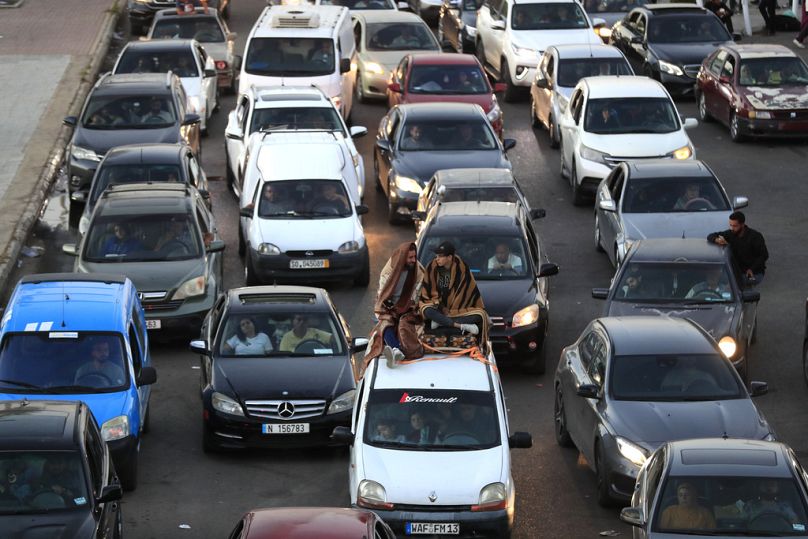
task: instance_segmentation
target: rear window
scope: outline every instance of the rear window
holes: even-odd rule
[[[107,187],[114,185],[147,182],[183,182],[183,177],[177,165],[106,165],[97,174],[90,199],[91,204],[97,200]]]
[[[186,48],[168,51],[153,51],[134,48],[128,48],[123,52],[115,71],[116,74],[135,73],[165,73],[171,71],[180,77],[200,77],[199,69],[190,47]]]
[[[159,39],[163,38],[174,39],[178,38],[185,39],[194,39],[202,43],[212,43],[225,41],[225,37],[218,22],[213,18],[188,17],[186,16],[165,20],[161,20],[156,23],[152,35],[152,39]]]
[[[366,45],[368,50],[374,51],[393,50],[425,50],[440,51],[439,45],[429,29],[424,23],[375,23],[367,25]]]
[[[536,30],[581,29],[588,28],[589,24],[583,11],[576,2],[565,2],[561,3],[548,3],[518,4],[514,5],[511,26],[515,30]]]
[[[414,65],[411,71],[408,90],[412,93],[421,94],[445,94],[464,95],[485,94],[490,93],[491,89],[485,75],[477,65],[465,66],[437,65]]]

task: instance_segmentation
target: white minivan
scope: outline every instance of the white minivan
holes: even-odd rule
[[[250,86],[317,86],[332,100],[345,119],[349,118],[352,105],[353,76],[351,70],[351,59],[355,49],[355,45],[349,9],[341,6],[266,6],[247,37],[240,76],[239,94],[243,94]]]
[[[422,360],[390,368],[383,358],[371,362],[357,388],[351,427],[336,427],[332,441],[350,444],[349,487],[352,506],[374,510],[398,535],[452,535],[499,538],[510,537],[514,522],[515,490],[511,473],[510,448],[531,447],[531,435],[521,432],[509,433],[505,401],[494,361],[473,358],[429,354]]]

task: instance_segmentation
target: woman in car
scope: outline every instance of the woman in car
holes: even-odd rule
[[[236,329],[236,333],[223,344],[223,350],[225,354],[246,355],[263,355],[271,353],[274,349],[269,338],[265,333],[256,331],[256,326],[253,318],[242,316]]]

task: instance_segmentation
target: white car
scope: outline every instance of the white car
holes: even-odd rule
[[[214,60],[204,49],[198,41],[185,39],[162,39],[151,41],[138,41],[128,43],[121,52],[113,69],[113,74],[138,73],[166,73],[170,70],[179,77],[187,97],[187,113],[199,115],[201,121],[200,128],[203,134],[207,132],[208,120],[219,107],[218,98],[217,73]]]
[[[476,52],[479,60],[495,79],[505,82],[507,86],[504,96],[506,101],[514,101],[520,94],[519,87],[528,88],[534,78],[537,65],[544,51],[550,46],[566,44],[602,44],[601,40],[595,32],[593,25],[597,26],[603,23],[601,19],[590,20],[577,0],[486,0],[477,13],[477,24]]]
[[[698,125],[697,120],[690,118],[682,120],[669,94],[662,84],[648,77],[635,76],[584,77],[574,89],[568,106],[560,119],[561,171],[562,178],[569,178],[574,205],[585,203],[587,193],[594,193],[599,184],[619,162],[640,159],[694,159],[696,150],[684,130]]]
[[[364,196],[365,176],[364,162],[352,139],[367,135],[367,128],[355,125],[349,129],[333,101],[316,87],[251,87],[237,99],[236,108],[229,113],[225,134],[226,174],[228,184],[237,196],[242,192],[248,145],[251,134],[262,131],[277,133],[286,132],[322,132],[333,134],[326,137],[338,142],[342,147],[347,160],[353,168],[353,172],[346,172],[346,177],[357,185],[359,198]]]
[[[352,507],[372,509],[400,536],[421,534],[508,538],[511,534],[515,509],[515,488],[510,466],[510,448],[531,447],[530,434],[517,432],[510,435],[505,400],[494,361],[481,361],[465,356],[456,357],[429,354],[421,361],[389,368],[383,357],[371,363],[356,390],[357,399],[351,427],[337,427],[332,438],[337,442],[350,443],[349,492]]]

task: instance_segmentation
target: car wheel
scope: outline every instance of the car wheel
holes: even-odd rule
[[[568,174],[566,170],[564,157],[563,142],[563,138],[559,138],[559,143],[560,165],[560,175],[562,179],[568,178]]]
[[[540,375],[545,374],[546,368],[546,348],[543,343],[540,349],[527,355],[527,360],[521,365],[523,372],[533,375]]]
[[[245,278],[246,286],[256,286],[260,284],[257,276],[252,266],[251,258],[248,253],[245,259]]]
[[[150,432],[150,413],[151,407],[147,405],[146,412],[143,420],[143,424],[142,431],[144,434]]]
[[[555,391],[554,414],[555,436],[558,445],[565,447],[572,447],[573,443],[566,426],[565,407],[564,409],[563,395],[559,384]]]
[[[500,68],[502,81],[505,83],[506,87],[503,96],[505,102],[511,103],[517,101],[519,90],[513,83],[511,79],[508,64],[506,60],[502,59]]]
[[[595,454],[597,485],[597,503],[603,507],[611,507],[614,503],[610,493],[609,480],[608,481],[609,471],[603,457],[603,452],[598,441],[595,446]]]
[[[370,270],[369,255],[367,251],[366,251],[362,265],[361,271],[354,280],[354,285],[365,287],[369,285],[370,279]]]
[[[238,229],[238,255],[243,258],[246,253],[246,245],[244,241],[243,230],[241,224],[239,224]]]
[[[389,193],[387,198],[388,214],[388,220],[389,224],[396,225],[400,224],[400,217],[397,211],[398,207],[394,205],[390,199]]]
[[[586,200],[586,198],[582,188],[583,187],[579,185],[577,175],[577,168],[575,162],[572,162],[570,169],[570,179],[572,195],[572,201],[575,206],[580,206],[584,204]]]
[[[557,128],[552,115],[548,116],[548,128],[550,147],[556,149],[554,148],[559,148],[560,144],[559,138],[557,135]]]
[[[595,230],[594,235],[595,247],[597,252],[605,252],[605,251],[602,245],[601,235],[599,227],[599,218],[596,213],[595,218],[595,222],[594,226]]]
[[[730,115],[729,127],[730,135],[731,140],[736,143],[743,142],[745,138],[740,132],[739,120],[734,112],[731,112]]]
[[[373,168],[375,179],[375,187],[378,192],[383,192],[383,188],[381,182],[379,174],[379,168],[377,159],[374,154]]]
[[[355,93],[357,101],[361,103],[367,103],[369,98],[364,94],[361,73],[357,72],[356,78]]]
[[[138,461],[139,449],[138,445],[135,445],[120,468],[117,468],[117,472],[122,486],[125,491],[131,491],[135,489],[137,485],[137,479]]]
[[[541,124],[539,121],[537,114],[535,100],[531,92],[530,102],[531,120],[531,126],[534,128],[539,128]]]
[[[697,101],[698,107],[698,114],[699,120],[706,123],[712,121],[712,118],[709,113],[707,108],[705,96],[703,92],[698,92]]]

